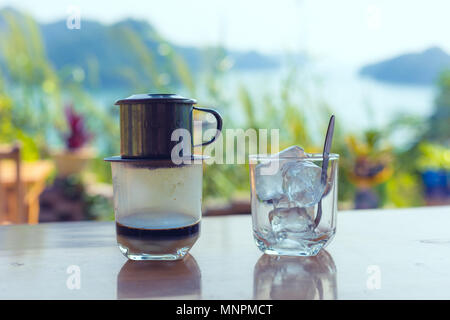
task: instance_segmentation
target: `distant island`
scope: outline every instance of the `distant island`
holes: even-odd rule
[[[433,47],[419,53],[411,53],[405,54],[383,61],[365,66],[360,69],[360,74],[380,81],[403,84],[426,85],[433,84],[438,78],[441,72],[450,67],[450,55],[438,47]]]
[[[163,38],[151,24],[144,20],[127,19],[108,25],[93,20],[81,19],[81,29],[68,29],[65,19],[45,24],[37,22],[27,15],[11,7],[7,7],[0,10],[0,32],[7,27],[5,16],[12,17],[21,25],[26,25],[31,18],[38,27],[45,49],[46,55],[55,69],[63,74],[74,68],[82,69],[87,76],[83,83],[84,87],[97,88],[112,88],[133,86],[130,80],[148,83],[150,77],[169,71],[176,73],[171,68],[180,68],[180,63],[185,64],[191,72],[196,74],[207,68],[231,68],[240,70],[276,68],[280,66],[280,57],[261,54],[254,51],[234,51],[219,47],[196,48],[177,45]],[[168,58],[173,52],[184,61],[176,60],[176,66],[170,63]],[[218,66],[213,64],[226,57],[228,59]]]

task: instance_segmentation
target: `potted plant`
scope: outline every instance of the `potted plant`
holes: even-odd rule
[[[417,160],[417,166],[419,169],[422,180],[424,196],[427,203],[427,205],[445,205],[450,203],[450,149],[440,145],[422,142],[419,146],[420,155]]]
[[[349,170],[349,179],[356,187],[356,192],[354,202],[355,209],[363,209],[378,208],[381,204],[380,198],[376,191],[377,186],[387,181],[393,175],[392,162],[392,153],[390,147],[381,145],[379,132],[372,130],[365,131],[364,140],[359,141],[353,136],[349,136],[346,140],[349,152],[350,167]]]
[[[86,128],[83,116],[75,111],[72,105],[68,105],[65,109],[66,120],[69,130],[69,132],[62,135],[65,145],[65,149],[61,151],[54,153],[53,156],[59,177],[63,178],[75,174],[80,173],[82,169],[86,166],[88,160],[94,157],[94,153],[92,149],[86,147],[87,143],[91,140],[92,136]]]

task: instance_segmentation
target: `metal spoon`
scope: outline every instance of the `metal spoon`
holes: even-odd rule
[[[322,168],[321,175],[321,184],[326,186],[327,180],[327,172],[329,159],[329,155],[332,143],[333,134],[334,132],[334,127],[335,117],[333,114],[330,119],[327,131],[324,145],[323,156]],[[319,224],[321,219],[322,213],[322,200],[323,194],[318,204],[318,209],[316,217],[314,221],[316,228]]]

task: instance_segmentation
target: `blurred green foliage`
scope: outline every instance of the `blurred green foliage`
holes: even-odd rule
[[[446,170],[450,170],[450,149],[440,145],[423,142],[418,146],[420,153],[420,155],[417,160],[417,165],[418,169],[423,171],[431,169],[436,170],[444,169]]]
[[[450,77],[450,70],[445,70],[439,78],[437,87],[438,89],[438,93],[434,105],[435,107],[433,113],[428,121],[428,129],[424,137],[425,140],[430,140],[430,141],[444,145],[448,148],[450,147]]]
[[[14,16],[7,12],[3,12],[3,18],[7,25],[1,30],[0,39],[0,49],[5,68],[1,72],[0,95],[0,113],[1,117],[0,134],[0,142],[8,142],[15,139],[22,143],[24,160],[32,160],[39,157],[38,150],[45,145],[45,134],[49,127],[53,126],[53,122],[57,123],[57,110],[53,109],[59,99],[58,80],[54,72],[46,60],[42,43],[36,24],[31,18],[27,17],[19,23]]]

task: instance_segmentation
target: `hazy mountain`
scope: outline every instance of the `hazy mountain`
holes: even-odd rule
[[[48,58],[56,69],[64,74],[64,71],[70,72],[73,68],[81,68],[86,75],[85,85],[89,87],[97,87],[108,88],[133,85],[131,81],[138,81],[144,83],[161,73],[176,74],[176,68],[180,68],[180,60],[175,64],[169,58],[172,52],[183,58],[190,70],[195,73],[210,65],[214,58],[227,56],[229,65],[236,69],[251,69],[274,68],[280,66],[280,59],[275,56],[268,56],[253,52],[226,51],[221,48],[199,48],[179,46],[162,39],[154,27],[146,21],[128,19],[109,25],[102,24],[96,21],[81,19],[81,29],[68,29],[65,20],[39,25]],[[23,15],[14,9],[6,8],[0,10],[0,29],[4,27],[3,13],[7,11],[12,14],[18,19],[23,19]],[[169,81],[177,82],[176,78]]]
[[[450,67],[450,55],[449,55],[441,49],[437,47],[432,47],[422,52],[405,54],[383,61],[365,66],[360,70],[360,74],[368,76],[381,81],[410,84],[416,84],[423,85],[432,84],[443,70]]]

